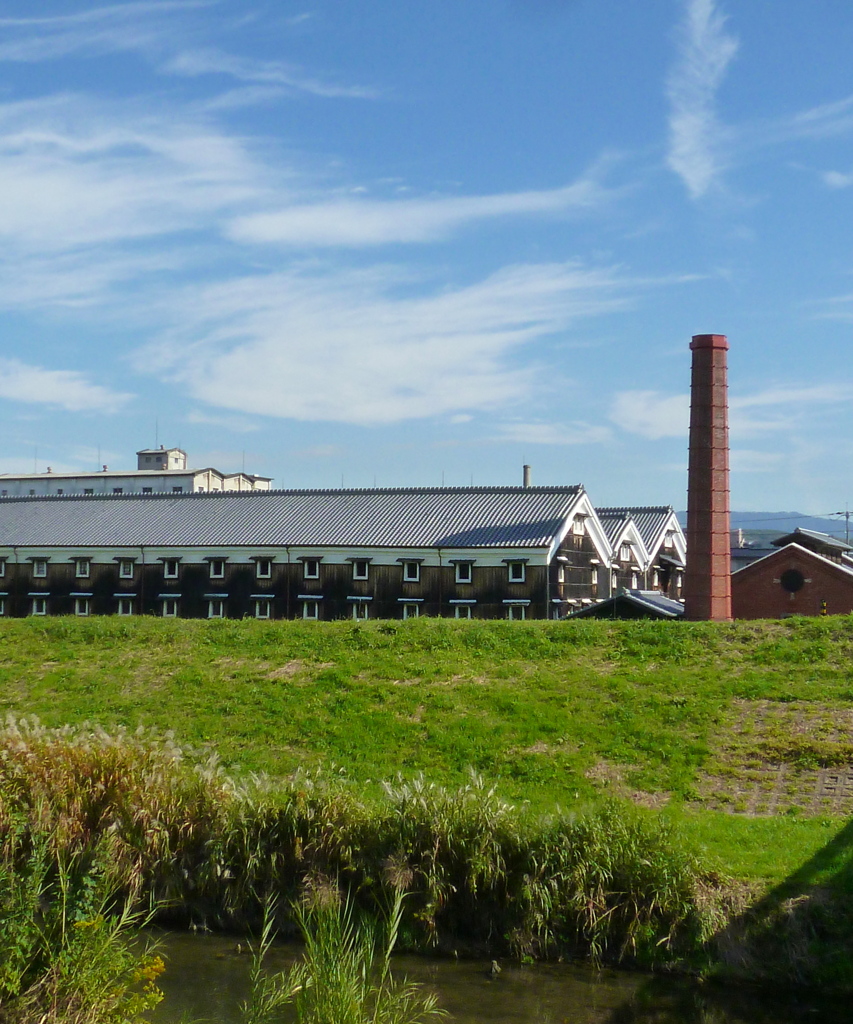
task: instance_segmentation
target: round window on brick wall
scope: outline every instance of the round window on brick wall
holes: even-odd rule
[[[780,582],[783,589],[790,593],[796,593],[802,588],[805,582],[805,578],[799,570],[793,569],[788,569],[780,576]]]

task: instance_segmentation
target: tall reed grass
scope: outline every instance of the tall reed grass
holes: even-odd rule
[[[615,802],[579,815],[532,820],[504,802],[477,778],[453,791],[418,780],[388,783],[382,798],[368,804],[345,782],[318,774],[299,774],[286,780],[231,779],[212,758],[188,754],[169,737],[85,728],[50,730],[31,720],[9,720],[0,732],[0,841],[39,846],[50,865],[94,862],[106,841],[117,894],[130,906],[144,896],[157,902],[163,918],[211,926],[258,927],[265,902],[274,898],[280,908],[294,907],[307,887],[332,878],[352,894],[360,909],[375,913],[403,889],[410,893],[398,925],[401,944],[409,948],[624,959],[651,964],[696,951],[708,917],[708,884],[697,861],[655,815]],[[294,933],[300,922],[283,908],[275,927]]]

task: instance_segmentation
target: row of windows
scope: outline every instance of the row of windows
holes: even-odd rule
[[[525,583],[527,565],[522,561],[509,561],[507,565],[509,583]],[[455,566],[455,581],[459,584],[471,583],[473,579],[473,563],[469,561],[456,561]],[[402,562],[403,582],[419,582],[421,577],[421,561],[412,560]],[[352,560],[352,579],[366,582],[370,577],[370,560]],[[320,559],[302,559],[303,579],[320,579]],[[226,559],[208,559],[209,579],[221,579],[225,577]],[[180,559],[162,559],[164,579],[179,579]],[[272,559],[255,559],[255,576],[259,579],[269,579],[272,575]],[[48,558],[32,558],[31,562],[33,578],[46,578],[48,574]],[[136,565],[134,559],[119,559],[119,578],[133,579]],[[88,558],[76,558],[75,563],[75,577],[86,578],[90,576],[92,560]],[[5,575],[5,560],[0,559],[0,576]]]
[[[209,599],[206,616],[210,619],[226,618],[227,604],[225,599]],[[321,604],[319,600],[302,600],[302,619],[319,621]],[[254,617],[258,619],[272,619],[272,601],[267,599],[254,600]],[[179,617],[180,602],[179,598],[166,598],[161,601],[161,617]],[[133,616],[136,612],[136,605],[133,597],[121,597],[117,599],[116,612],[119,616]],[[34,616],[47,616],[49,608],[49,599],[45,597],[32,597],[29,613]],[[89,617],[92,613],[92,599],[78,596],[74,601],[74,614],[79,617]],[[353,601],[351,615],[354,620],[365,620],[369,618],[369,603],[365,601]],[[401,618],[406,619],[420,617],[420,603],[404,601],[401,605]],[[524,620],[526,616],[526,605],[506,605],[505,613],[508,620]],[[456,619],[472,619],[472,604],[456,604],[453,609]],[[0,598],[0,616],[6,616],[6,598]]]
[[[141,487],[141,494],[154,494],[153,488],[149,486]],[[93,496],[95,492],[94,488],[84,488],[82,492],[84,496]],[[124,487],[114,487],[111,494],[120,495],[124,493]],[[183,493],[184,489],[183,486],[173,486],[171,489],[172,493]],[[65,494],[64,488],[57,488],[54,493],[59,497]],[[29,489],[29,496],[37,496],[36,489]],[[0,496],[4,497],[8,496],[8,490],[4,489],[0,492]],[[78,492],[70,492],[73,494]]]

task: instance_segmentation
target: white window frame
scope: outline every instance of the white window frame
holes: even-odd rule
[[[75,616],[82,617],[87,617],[90,615],[91,599],[87,597],[83,598],[75,598],[74,612]]]
[[[455,566],[455,580],[456,584],[472,584],[473,580],[473,562],[457,562]]]
[[[226,617],[225,599],[219,598],[208,599],[208,610],[207,619],[222,619]]]
[[[209,560],[209,579],[225,579],[225,572],[226,560],[217,558]]]
[[[6,558],[0,558],[0,577],[5,577],[6,573]]]
[[[403,582],[420,582],[420,562],[411,560],[403,561]]]
[[[91,566],[91,558],[81,558],[76,560],[75,577],[78,578],[89,578]]]
[[[420,608],[419,603],[413,602],[404,602],[402,605],[402,619],[419,618]]]
[[[269,598],[255,599],[255,612],[254,617],[257,619],[272,619],[272,600]]]
[[[455,618],[460,619],[472,619],[472,605],[464,604],[466,605],[455,605]]]
[[[352,619],[358,621],[363,621],[369,619],[369,602],[363,601],[354,601],[352,604]]]
[[[270,579],[272,574],[272,559],[266,558],[261,559],[257,559],[255,564],[256,568],[256,572],[255,574],[257,579]]]
[[[303,559],[303,579],[319,579],[320,573],[320,559]]]
[[[172,598],[165,598],[162,600],[161,617],[179,617],[179,599],[176,597]]]
[[[632,560],[633,553],[631,544],[627,542],[620,543],[620,549],[619,560],[623,562]]]
[[[48,563],[47,559],[41,558],[34,558],[32,562],[32,574],[33,578],[47,578],[47,569]]]
[[[526,582],[526,563],[522,561],[507,561],[508,582],[513,583],[520,583],[522,584]]]
[[[163,559],[163,579],[179,579],[180,563],[178,559]]]
[[[134,577],[135,567],[135,562],[131,559],[119,559],[119,578],[124,579],[131,579]]]
[[[302,618],[306,620],[310,620],[314,621],[319,620],[319,613],[320,601],[304,599],[302,602]]]
[[[370,561],[366,559],[353,559],[352,564],[352,579],[356,581],[365,581],[369,580],[370,566]],[[360,566],[364,566],[363,572],[358,571]]]
[[[638,586],[638,574],[633,571],[631,579],[631,589],[637,590]]]
[[[36,616],[47,616],[47,597],[35,597],[32,599],[31,610],[31,615]]]
[[[4,617],[5,615],[6,600],[5,597],[0,597],[0,617]]]
[[[124,617],[128,617],[133,616],[134,612],[133,604],[134,604],[133,598],[127,597],[122,597],[118,599],[118,604],[117,615]]]
[[[585,517],[581,516],[576,516],[573,521],[572,528],[572,532],[574,536],[583,536],[585,533]]]
[[[526,611],[527,609],[525,605],[518,605],[510,604],[506,606],[507,611],[506,618],[511,621],[524,621],[526,618]]]
[[[564,584],[566,577],[566,571],[564,563],[559,563],[557,573],[557,580],[558,584]]]

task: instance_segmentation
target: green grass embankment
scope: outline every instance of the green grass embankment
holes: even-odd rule
[[[531,822],[551,811],[572,815],[611,797],[639,804],[671,826],[707,867],[734,878],[732,908],[722,936],[741,957],[744,929],[765,955],[777,936],[785,936],[779,963],[805,960],[802,977],[843,978],[853,947],[853,836],[845,821],[853,812],[853,620],[837,618],[725,625],[690,623],[530,623],[427,621],[352,623],[201,622],[109,619],[18,620],[0,623],[0,710],[15,716],[36,715],[49,727],[83,722],[174,731],[180,744],[210,747],[232,770],[287,777],[297,769],[320,770],[348,781],[360,800],[382,805],[382,780],[425,778],[452,791],[468,783],[472,769]],[[750,977],[762,974],[754,961],[729,965]]]

